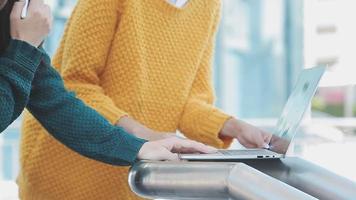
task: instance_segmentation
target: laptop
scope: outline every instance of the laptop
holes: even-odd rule
[[[179,154],[181,160],[201,161],[227,160],[254,159],[276,159],[285,157],[291,142],[296,134],[299,126],[304,115],[310,104],[311,100],[317,89],[320,80],[326,69],[325,65],[324,66],[316,67],[302,70],[299,76],[296,84],[284,107],[283,111],[278,121],[267,149],[253,149],[231,150],[218,150],[218,152],[213,154]]]

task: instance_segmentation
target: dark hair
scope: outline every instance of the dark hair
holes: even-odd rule
[[[0,55],[3,53],[8,46],[11,38],[10,35],[10,15],[14,4],[16,0],[8,0],[4,6],[4,7],[0,9]]]

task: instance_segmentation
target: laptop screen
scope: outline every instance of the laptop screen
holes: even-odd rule
[[[304,114],[309,106],[312,98],[314,95],[318,86],[318,84],[322,76],[326,69],[326,67],[322,66],[308,69],[304,69],[299,76],[296,84],[286,104],[274,130],[272,138],[270,144],[270,150],[284,155],[287,151],[290,143],[296,133],[300,123],[303,118]]]

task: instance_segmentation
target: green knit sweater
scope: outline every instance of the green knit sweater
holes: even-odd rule
[[[113,165],[128,165],[133,163],[136,159],[138,151],[146,141],[138,138],[126,132],[121,128],[113,126],[104,118],[94,110],[87,106],[80,100],[76,98],[74,93],[67,91],[61,78],[54,68],[51,67],[48,55],[41,49],[35,48],[24,42],[13,39],[4,54],[0,56],[0,133],[23,112],[25,106],[37,120],[58,140],[68,147],[84,156]]]

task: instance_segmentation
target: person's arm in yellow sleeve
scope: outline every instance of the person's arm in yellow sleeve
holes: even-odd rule
[[[96,110],[112,123],[122,127],[128,132],[145,139],[151,140],[153,136],[157,136],[152,130],[130,118],[123,108],[117,107],[111,98],[105,94],[104,90],[100,84],[100,74],[104,71],[111,44],[119,24],[122,0],[79,0],[77,5],[72,14],[71,18],[64,35],[64,38],[59,49],[53,60],[54,67],[60,67],[60,71],[63,78],[68,89],[76,92],[77,96],[83,100],[87,104]],[[162,138],[153,138],[157,140]],[[87,12],[89,10],[92,12]],[[92,48],[94,46],[97,48]]]
[[[212,66],[211,62],[214,48],[216,30],[218,25],[220,10],[218,10],[212,30],[211,39],[204,52],[191,90],[189,98],[185,106],[179,125],[179,129],[188,137],[219,148],[227,148],[231,143],[233,138],[238,139],[241,144],[247,147],[255,147],[260,148],[265,147],[265,143],[268,143],[271,135],[257,128],[242,121],[225,114],[221,111],[213,106],[214,98],[214,94],[212,80]]]
[[[187,102],[185,106],[181,120],[180,119],[179,129],[183,134],[189,138],[193,138],[207,144],[220,148],[227,148],[231,143],[233,138],[227,137],[220,137],[219,135],[226,121],[227,121],[232,117],[213,107],[214,95],[212,81],[212,77],[211,57],[213,45],[209,45],[202,58],[202,62],[199,68]]]

